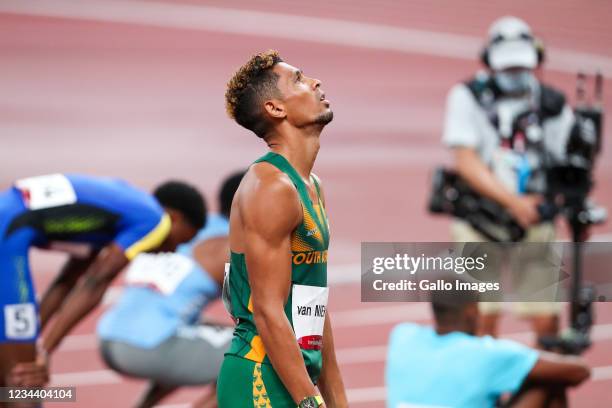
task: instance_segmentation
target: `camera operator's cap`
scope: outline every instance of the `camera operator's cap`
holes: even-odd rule
[[[490,68],[494,70],[501,70],[513,67],[521,67],[532,69],[536,67],[538,63],[538,54],[531,30],[527,23],[517,17],[507,16],[494,21],[489,30],[488,61]]]

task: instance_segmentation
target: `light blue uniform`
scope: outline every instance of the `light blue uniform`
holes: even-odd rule
[[[514,393],[518,390],[538,359],[538,352],[513,341],[495,339],[489,336],[477,337],[460,332],[438,335],[433,328],[409,323],[404,323],[395,327],[391,333],[386,368],[386,378],[388,397],[387,408],[412,407],[463,407],[467,408],[480,407],[493,407],[501,394],[508,392]]]
[[[211,301],[219,297],[221,293],[221,288],[200,265],[194,262],[192,268],[170,294],[163,294],[153,288],[130,285],[126,286],[117,304],[102,317],[98,325],[98,335],[103,340],[117,341],[126,343],[132,346],[151,349],[156,347],[176,333],[179,327],[196,324],[204,307]],[[206,226],[189,243],[179,246],[177,252],[190,258],[192,257],[192,250],[195,245],[209,239],[221,236],[227,236],[229,232],[229,224],[226,218],[216,214],[208,215]]]

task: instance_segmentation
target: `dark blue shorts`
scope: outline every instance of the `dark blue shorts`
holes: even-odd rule
[[[36,296],[29,267],[28,252],[36,235],[35,231],[30,228],[21,228],[7,236],[6,232],[9,225],[15,217],[25,211],[19,192],[13,188],[0,193],[0,343],[21,342],[35,342],[39,332],[38,306],[36,302]]]

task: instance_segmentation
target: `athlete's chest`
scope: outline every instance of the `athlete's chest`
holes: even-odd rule
[[[329,223],[324,207],[320,203],[312,205],[302,205],[302,221],[293,232],[291,238],[292,252],[306,252],[327,250],[330,238]]]

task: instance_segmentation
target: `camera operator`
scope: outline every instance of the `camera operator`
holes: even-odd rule
[[[527,231],[523,242],[537,242],[542,243],[521,248],[521,254],[510,254],[503,250],[493,256],[487,269],[487,273],[500,273],[494,269],[502,266],[504,256],[508,257],[516,287],[537,288],[550,286],[549,274],[541,271],[550,267],[551,242],[556,239],[553,221],[542,222],[537,209],[546,191],[545,167],[549,162],[564,161],[567,142],[575,122],[573,112],[562,93],[539,82],[535,72],[543,62],[545,52],[525,22],[515,17],[503,17],[494,22],[489,29],[487,44],[481,55],[482,61],[487,69],[466,82],[455,85],[448,94],[443,142],[453,150],[456,171],[476,192],[500,204]],[[516,302],[513,307],[519,315],[530,319],[537,336],[554,335],[558,333],[560,304],[552,302]],[[482,314],[480,333],[495,335],[502,303],[482,302],[480,306]],[[486,238],[466,222],[458,219],[452,224],[451,233],[455,242],[484,242]],[[554,299],[554,287],[549,298]]]

